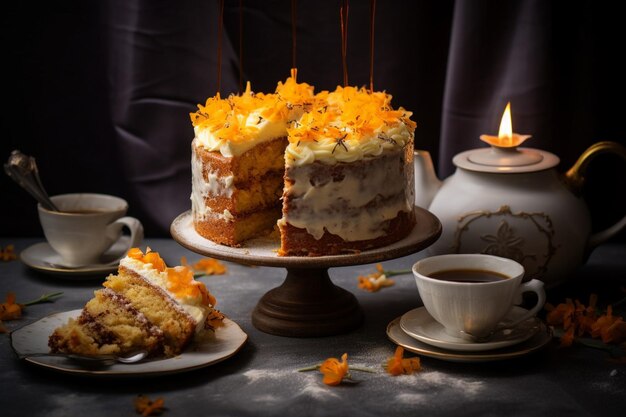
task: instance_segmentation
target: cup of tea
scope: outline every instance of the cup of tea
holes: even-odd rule
[[[542,281],[534,279],[523,283],[524,267],[516,261],[506,258],[483,254],[449,254],[425,258],[414,264],[413,271],[420,296],[428,313],[443,326],[447,334],[469,340],[477,341],[486,339],[495,332],[507,328],[512,328],[536,315],[545,303],[545,293]],[[537,303],[525,313],[510,321],[504,320],[516,304],[520,303],[524,292],[534,292],[537,296]]]
[[[128,209],[128,204],[124,199],[110,195],[86,193],[75,193],[52,196],[51,199],[60,211],[50,211],[38,204],[38,210],[40,222],[47,241],[50,245],[61,257],[65,267],[78,267],[100,263],[100,258],[106,251],[110,247],[121,238],[124,227],[128,228],[130,235],[129,248],[139,246],[143,238],[143,227],[140,221],[132,217],[125,216]]]

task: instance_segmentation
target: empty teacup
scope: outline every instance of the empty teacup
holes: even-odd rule
[[[53,196],[51,199],[60,211],[50,211],[38,205],[39,216],[45,237],[52,248],[61,256],[64,266],[71,267],[77,267],[99,263],[104,252],[122,237],[122,228],[126,227],[130,230],[129,248],[139,246],[143,238],[143,227],[139,220],[132,217],[124,217],[128,208],[127,202],[121,198],[102,194],[77,193]]]
[[[545,301],[545,294],[542,282],[535,279],[523,283],[524,269],[522,265],[510,259],[485,254],[450,254],[426,258],[414,263],[413,270],[420,296],[428,313],[443,326],[449,335],[477,341],[483,340],[496,331],[506,328],[512,328],[534,316],[542,307]],[[523,292],[533,292],[537,294],[537,303],[524,314],[510,321],[503,321],[515,305],[521,302]]]

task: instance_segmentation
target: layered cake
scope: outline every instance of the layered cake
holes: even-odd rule
[[[280,256],[314,256],[347,253],[383,246],[405,237],[414,226],[413,141],[415,123],[410,120],[411,113],[401,108],[393,110],[389,94],[348,87],[314,94],[312,85],[297,82],[294,70],[285,83],[279,83],[274,94],[254,94],[248,86],[243,94],[223,99],[218,96],[211,98],[191,116],[195,134],[192,144],[192,215],[195,229],[201,236],[221,244],[238,246],[247,239],[259,236],[277,226],[281,236]]]
[[[192,270],[184,266],[168,267],[158,253],[147,250],[146,254],[134,247],[120,262],[117,274],[110,275],[103,284],[104,288],[94,291],[94,297],[86,303],[79,317],[56,329],[49,338],[49,346],[52,352],[71,353],[89,355],[112,354],[122,354],[139,350],[145,350],[154,355],[174,356],[182,352],[195,335],[199,335],[220,325],[223,315],[214,309],[216,302],[203,283],[194,279]]]

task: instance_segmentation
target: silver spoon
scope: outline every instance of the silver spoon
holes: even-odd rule
[[[28,192],[46,209],[52,211],[60,211],[54,203],[50,199],[42,184],[39,174],[35,159],[22,153],[18,150],[14,150],[11,154],[6,164],[4,164],[4,169],[8,176],[12,178],[17,183]]]
[[[144,359],[148,354],[148,352],[144,350],[131,352],[122,356],[118,355],[98,355],[92,356],[76,354],[44,352],[40,353],[31,353],[20,355],[20,359],[23,359],[35,357],[62,357],[88,364],[94,365],[109,366],[119,362],[126,364],[136,363]]]

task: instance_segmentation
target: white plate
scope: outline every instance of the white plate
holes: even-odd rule
[[[386,331],[388,336],[391,341],[411,352],[445,361],[467,363],[497,361],[511,359],[526,355],[536,351],[546,346],[552,339],[552,330],[541,321],[539,331],[529,339],[518,344],[500,349],[476,352],[464,352],[447,350],[421,342],[413,338],[404,332],[400,326],[400,316],[389,323]]]
[[[150,359],[134,364],[115,364],[111,366],[99,368],[86,368],[80,362],[62,357],[51,356],[27,357],[23,360],[31,363],[58,371],[74,374],[106,376],[147,376],[183,372],[208,366],[226,359],[235,354],[243,345],[247,339],[247,334],[232,320],[224,318],[224,326],[216,330],[214,337],[198,342],[193,342],[181,355],[170,358],[160,358]],[[79,309],[65,312],[53,314],[31,324],[25,326],[11,333],[11,339],[12,347],[18,355],[26,355],[41,352],[48,352],[48,338],[57,327],[66,323],[69,318],[75,318],[79,316],[82,310]]]
[[[401,317],[400,326],[405,333],[419,341],[438,347],[449,350],[471,352],[484,351],[498,349],[517,344],[529,339],[540,329],[540,321],[534,317],[528,319],[512,329],[507,329],[496,332],[487,342],[474,342],[448,334],[442,325],[433,318],[423,306],[409,311]],[[515,306],[503,321],[512,321],[526,313],[526,309]]]
[[[118,267],[119,261],[126,253],[130,245],[130,241],[128,236],[122,236],[119,240],[112,245],[101,257],[102,262],[98,264],[89,265],[81,267],[72,267],[64,266],[61,256],[46,242],[37,243],[20,252],[20,258],[23,263],[32,268],[39,271],[52,274],[81,276],[107,273],[116,271]]]

